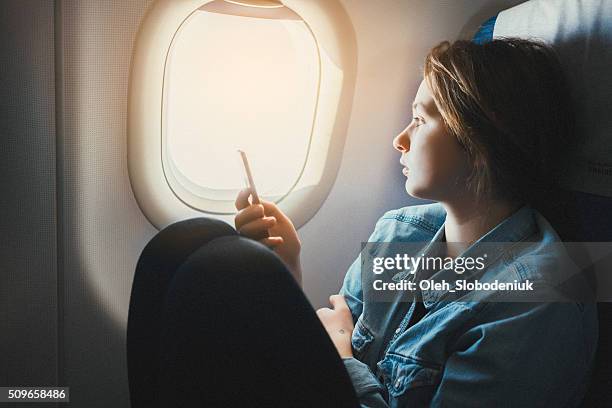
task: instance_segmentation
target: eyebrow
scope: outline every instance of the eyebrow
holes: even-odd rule
[[[417,107],[419,107],[420,106],[422,110],[426,112],[427,113],[428,111],[425,106],[425,105],[420,102],[415,102],[417,103],[413,103],[412,107],[414,111]]]
[[[437,113],[437,109],[433,109],[435,110],[433,112],[428,109],[423,103],[419,102],[415,102],[412,106],[413,110],[420,106],[422,110],[426,113],[430,115],[434,115]]]

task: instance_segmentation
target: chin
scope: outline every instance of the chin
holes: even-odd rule
[[[427,200],[431,200],[431,194],[428,194],[428,193],[427,189],[422,188],[418,188],[420,187],[414,185],[410,179],[407,179],[405,185],[405,189],[407,193],[411,196],[415,198]]]
[[[405,189],[408,195],[409,195],[416,198],[420,198],[418,195],[418,189],[415,189],[413,185],[412,184],[411,180],[407,179],[405,183]]]

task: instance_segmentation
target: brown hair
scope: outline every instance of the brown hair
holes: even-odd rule
[[[488,198],[515,200],[534,205],[556,189],[562,161],[566,159],[568,144],[573,133],[572,108],[568,87],[557,57],[553,49],[541,42],[515,38],[501,38],[481,45],[469,41],[443,42],[433,48],[425,59],[424,75],[438,109],[447,127],[465,149],[474,168],[468,180],[468,187],[474,191],[479,199]]]

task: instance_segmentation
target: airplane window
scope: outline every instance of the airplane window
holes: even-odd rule
[[[277,201],[293,190],[317,184],[317,172],[310,172],[310,178],[301,177],[308,157],[319,92],[320,72],[319,49],[310,29],[299,16],[287,8],[263,18],[258,15],[238,15],[242,9],[253,8],[220,1],[207,4],[188,17],[177,32],[169,50],[165,71],[163,95],[162,134],[164,172],[173,191],[188,204],[201,210],[213,212],[234,212],[233,202],[239,189],[243,188],[243,173],[236,151],[240,149],[247,151],[259,193],[266,199]],[[191,194],[180,194],[186,190]]]
[[[298,228],[316,214],[331,190],[339,170],[350,117],[356,76],[357,50],[353,27],[340,0],[155,0],[143,20],[134,44],[129,84],[127,164],[131,186],[141,211],[157,229],[186,218],[207,216],[232,223],[235,212],[234,201],[239,190],[244,188],[244,174],[237,149],[247,152],[258,194],[266,200],[276,202]]]

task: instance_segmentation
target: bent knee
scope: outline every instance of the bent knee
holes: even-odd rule
[[[238,235],[236,230],[229,224],[220,220],[209,217],[199,217],[178,221],[163,228],[153,239],[163,240],[165,238],[178,238],[182,240],[198,238],[200,239],[204,238],[208,241],[224,236]]]
[[[200,247],[213,240],[225,236],[237,235],[235,229],[228,224],[219,220],[206,217],[201,217],[180,221],[172,224],[159,231],[148,243],[143,250],[140,257],[140,262],[144,261],[148,263],[161,264],[169,263],[179,265],[192,253]]]
[[[212,279],[218,282],[225,282],[229,284],[238,281],[244,282],[265,281],[272,279],[277,279],[279,275],[291,275],[282,260],[271,250],[264,245],[251,239],[237,235],[216,238],[192,253],[180,268],[180,273],[185,274],[185,278],[193,282],[198,281],[198,277],[204,279],[204,284],[210,284]]]

